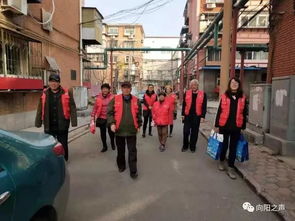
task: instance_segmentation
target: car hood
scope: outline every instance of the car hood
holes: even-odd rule
[[[8,139],[13,140],[13,141],[18,143],[20,142],[29,144],[37,148],[42,148],[52,146],[56,143],[56,139],[50,135],[42,133],[33,132],[19,131],[9,131],[1,130],[0,128],[0,138]]]

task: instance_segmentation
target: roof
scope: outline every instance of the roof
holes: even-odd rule
[[[99,15],[103,20],[104,18],[103,16],[96,7],[82,7],[82,9],[89,9],[96,10]]]
[[[201,67],[200,70],[220,70],[221,67],[219,66],[203,66],[205,67]],[[260,67],[244,67],[244,70],[253,71],[258,70],[256,71],[261,70],[266,70],[266,68]],[[235,67],[236,70],[240,70],[242,68],[238,67]]]

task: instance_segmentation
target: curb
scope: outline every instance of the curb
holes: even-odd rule
[[[250,187],[254,188],[255,191],[257,195],[261,197],[263,200],[269,204],[275,204],[275,200],[267,193],[265,191],[263,187],[258,183],[250,176],[249,176],[245,170],[237,167],[235,167],[238,172],[238,173],[246,182]],[[287,211],[286,210],[284,211],[272,211],[281,218],[286,221],[291,221],[291,219]],[[205,132],[201,127],[199,130],[199,131],[204,138],[208,141],[208,138]]]
[[[69,136],[68,143],[70,143],[79,138],[82,136],[87,135],[85,134],[89,133],[89,123],[86,124],[81,126],[74,129],[69,132]],[[71,136],[70,135],[71,133],[74,134],[72,133],[78,130],[82,130],[81,133]]]

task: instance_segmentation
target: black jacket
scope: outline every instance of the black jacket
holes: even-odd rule
[[[44,127],[44,131],[47,133],[54,129],[54,130],[58,130],[60,132],[64,132],[68,131],[69,127],[71,121],[73,127],[78,125],[77,124],[77,114],[75,102],[73,97],[73,93],[71,89],[69,90],[70,102],[70,120],[65,119],[63,112],[61,100],[61,95],[66,92],[61,88],[59,92],[58,92],[60,96],[59,96],[57,108],[57,114],[55,115],[54,116],[57,116],[57,128],[52,128],[53,124],[52,123],[52,119],[50,119],[50,116],[53,116],[49,111],[53,109],[50,106],[50,93],[49,89],[45,91],[46,95],[45,110],[44,117],[44,121],[42,121],[42,99],[40,98],[39,104],[37,110],[35,122],[35,126],[37,127],[41,127],[43,122]]]
[[[196,102],[197,94],[194,94],[193,92],[192,97],[192,103],[190,111],[189,116],[196,116],[196,112],[195,108],[196,106]],[[201,118],[205,118],[207,110],[207,97],[205,92],[204,95],[204,101],[202,107],[202,113]],[[185,116],[186,101],[185,97],[186,99],[186,92],[183,97],[182,114],[182,116]]]
[[[242,128],[238,128],[236,124],[236,116],[237,112],[238,100],[242,95],[239,96],[237,95],[235,100],[231,95],[227,97],[231,98],[230,99],[230,112],[229,117],[225,126],[221,127],[219,126],[219,122],[221,111],[221,102],[219,103],[219,107],[217,113],[215,121],[215,127],[217,127],[221,129],[221,130],[225,129],[226,130],[234,130],[245,129],[246,127],[247,118],[248,108],[247,101],[243,112],[243,116],[244,118]]]

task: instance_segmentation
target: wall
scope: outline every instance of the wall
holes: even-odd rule
[[[270,47],[269,58],[270,64],[268,70],[269,74],[274,77],[287,76],[291,75],[295,75],[295,35],[294,28],[295,24],[294,5],[295,4],[293,0],[283,0],[281,1],[274,1],[274,8],[273,21],[271,25],[270,40]],[[278,12],[283,12],[283,14],[278,14]]]

